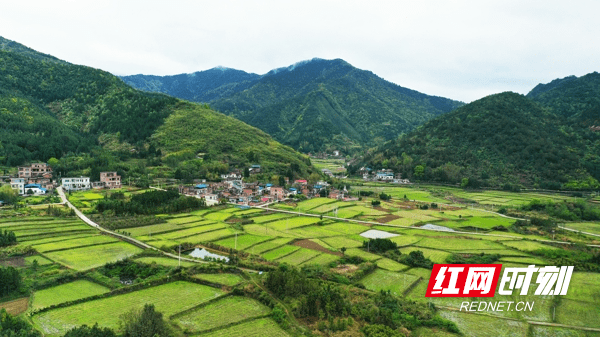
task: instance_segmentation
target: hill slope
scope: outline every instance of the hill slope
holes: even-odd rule
[[[241,166],[256,162],[279,172],[286,172],[293,163],[297,174],[307,174],[310,164],[306,157],[276,142],[260,131],[241,122],[196,104],[186,103],[166,95],[142,92],[126,85],[118,78],[106,72],[88,67],[72,65],[65,62],[49,62],[36,56],[30,49],[18,48],[0,51],[0,94],[1,132],[0,165],[14,166],[29,161],[63,157],[70,153],[86,153],[99,156],[96,152],[117,156],[124,160],[156,153],[157,148],[165,161],[172,152],[192,151],[194,156],[182,158],[182,162],[170,163],[173,168],[190,160],[199,169],[215,174],[228,170],[227,159],[232,159],[233,166]],[[186,129],[193,131],[185,137],[180,137],[175,144],[167,144],[161,134],[168,116],[186,115]],[[226,149],[221,144],[222,140],[232,140],[245,139]],[[195,141],[209,135],[212,141],[195,146]],[[211,153],[212,158],[196,159],[196,152]],[[271,155],[261,157],[253,154],[267,152]],[[64,169],[70,170],[67,164],[61,163]],[[227,130],[214,125],[228,126]],[[110,166],[104,161],[104,168]],[[119,166],[114,161],[112,167]],[[81,165],[73,165],[81,170]]]
[[[207,92],[200,91],[193,95],[174,90],[160,90],[174,96],[207,102],[214,108],[259,128],[280,141],[304,152],[344,149],[347,153],[353,149],[382,143],[412,129],[430,119],[462,105],[462,103],[439,97],[429,96],[388,82],[367,71],[357,69],[341,59],[331,60],[314,59],[283,68],[275,69],[259,77],[246,76],[241,82],[231,82],[218,86],[207,86]],[[139,88],[154,91],[165,87],[171,78],[152,78],[156,83],[155,88],[139,85],[128,77],[123,77],[127,82]],[[180,78],[188,75],[176,75]]]
[[[428,122],[414,131],[388,144],[369,156],[370,163],[376,167],[389,167],[415,179],[453,183],[463,182],[463,178],[467,178],[469,186],[476,187],[480,185],[499,187],[508,184],[549,188],[585,188],[586,184],[597,184],[596,179],[600,179],[600,172],[592,167],[598,162],[600,135],[584,128],[564,125],[564,119],[522,95],[509,92],[486,97]]]

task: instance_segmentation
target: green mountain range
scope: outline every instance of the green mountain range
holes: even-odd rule
[[[126,83],[143,90],[158,91],[189,100],[209,103],[213,108],[261,129],[279,141],[303,152],[341,150],[347,153],[358,149],[383,143],[413,129],[430,119],[459,107],[462,103],[444,98],[426,95],[388,82],[368,71],[360,70],[339,59],[333,60],[314,59],[283,68],[275,69],[263,75],[248,74],[234,69],[218,68],[199,73],[163,77],[139,75],[122,77]]]
[[[117,164],[131,159],[152,157],[153,165],[166,166],[166,171],[176,169],[213,176],[235,167],[241,168],[251,164],[261,164],[268,173],[287,173],[293,168],[293,174],[306,175],[313,170],[307,157],[275,141],[267,134],[242,122],[209,109],[204,105],[186,102],[163,94],[149,93],[134,89],[115,76],[94,68],[74,65],[34,51],[17,43],[2,39],[0,45],[0,165],[13,166],[36,160],[46,161],[52,158],[61,159],[58,165],[65,170],[85,174],[94,166],[125,170],[131,168]],[[74,163],[87,156],[109,158],[93,165]]]
[[[489,96],[478,100],[428,122],[414,131],[386,144],[366,157],[366,162],[376,168],[391,168],[412,179],[457,184],[468,187],[491,186],[512,189],[520,186],[553,189],[590,189],[599,187],[600,173],[600,133],[591,127],[600,125],[600,74],[593,73],[578,78],[573,76],[537,86],[526,96],[508,92]]]

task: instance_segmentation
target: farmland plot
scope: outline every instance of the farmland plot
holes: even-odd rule
[[[177,318],[176,322],[185,329],[194,332],[198,332],[238,322],[247,319],[268,315],[271,310],[267,307],[255,300],[249,298],[236,296],[232,296],[221,299],[206,306],[193,311],[183,316]]]
[[[64,284],[38,291],[36,291],[33,297],[32,308],[37,309],[46,307],[57,304],[75,300],[105,293],[110,291],[108,288],[86,280],[78,280]]]
[[[283,330],[270,318],[262,318],[247,322],[211,332],[206,334],[202,334],[202,337],[261,337],[265,336],[274,337],[282,337],[289,336],[289,334]]]
[[[144,303],[150,303],[155,305],[157,311],[162,312],[166,317],[185,310],[224,294],[221,290],[188,282],[178,281],[171,283],[111,297],[91,301],[49,311],[33,316],[34,325],[46,335],[63,335],[68,329],[85,324],[92,327],[96,322],[102,327],[118,328],[119,316],[133,309],[142,307]]]
[[[142,251],[142,249],[123,242],[117,242],[102,245],[65,250],[46,253],[46,256],[51,259],[68,267],[78,270],[85,270],[101,266],[109,262],[114,262],[134,255]]]
[[[381,290],[389,290],[396,296],[402,296],[404,291],[409,288],[412,284],[418,280],[418,277],[411,274],[394,272],[380,269],[377,270],[363,278],[360,282],[368,289],[377,292]]]

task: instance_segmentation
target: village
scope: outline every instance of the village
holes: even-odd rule
[[[324,197],[340,200],[349,201],[357,200],[356,196],[351,196],[346,187],[337,189],[330,183],[333,178],[347,178],[343,176],[334,175],[329,169],[321,169],[323,179],[311,182],[304,179],[291,180],[287,177],[281,177],[280,184],[262,183],[251,179],[254,175],[261,172],[261,165],[255,164],[247,168],[250,175],[245,178],[241,170],[235,169],[226,174],[220,175],[221,181],[214,182],[203,179],[196,179],[190,184],[182,184],[175,181],[171,188],[176,187],[180,194],[205,200],[207,206],[226,203],[249,206],[262,205],[282,201],[289,198],[303,198]],[[4,183],[10,182],[11,188],[17,191],[20,196],[41,196],[51,194],[60,185],[66,193],[94,189],[117,189],[122,188],[122,177],[116,172],[100,172],[99,181],[92,181],[90,177],[83,176],[77,177],[65,177],[55,178],[52,167],[45,163],[31,163],[33,164],[17,167],[17,177],[5,176],[1,177]],[[372,170],[363,166],[359,172],[364,181],[376,181],[401,184],[409,184],[408,179],[401,179],[400,174],[394,175],[393,170]]]

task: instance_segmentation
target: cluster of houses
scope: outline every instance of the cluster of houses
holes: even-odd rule
[[[591,130],[595,132],[596,132],[600,131],[600,126],[594,126],[596,125],[592,126],[591,125],[590,130]]]
[[[53,180],[53,175],[52,168],[46,163],[34,163],[27,166],[19,166],[17,177],[10,177],[10,184],[12,188],[18,191],[19,195],[44,195],[58,186],[58,180]],[[68,177],[60,179],[60,183],[66,191],[71,191],[88,190],[92,188],[97,189],[102,189],[106,188],[111,189],[121,187],[121,177],[115,172],[100,172],[100,181],[90,182],[90,177]]]
[[[244,182],[242,176],[237,172],[232,172],[227,174],[221,175],[222,182],[207,182],[203,180],[192,186],[179,185],[179,192],[182,194],[199,198],[204,198],[208,206],[212,206],[221,202],[225,202],[252,206],[281,201],[288,198],[301,194],[309,198],[321,195],[323,190],[328,191],[328,197],[343,200],[354,200],[355,198],[350,196],[346,188],[339,190],[330,188],[328,183],[324,181],[320,181],[314,184],[309,184],[307,180],[297,180],[290,182],[288,178],[285,178],[287,188],[269,183],[249,182]]]
[[[395,183],[400,184],[410,184],[410,181],[407,179],[402,179],[401,174],[394,174],[393,170],[389,169],[383,169],[375,171],[367,167],[363,167],[358,171],[365,181],[379,181]]]

